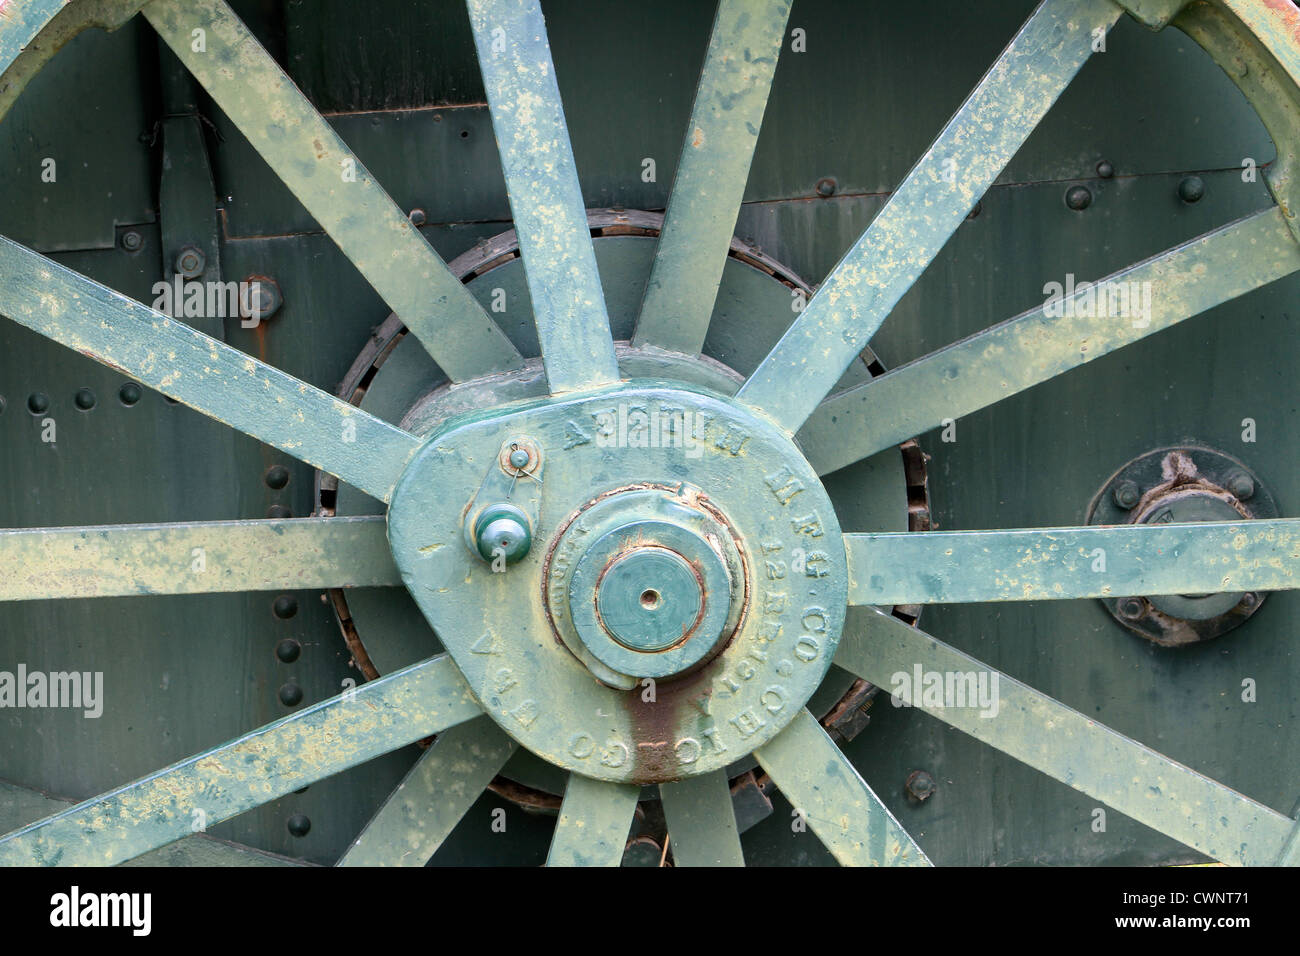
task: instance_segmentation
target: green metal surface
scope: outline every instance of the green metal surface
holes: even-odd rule
[[[871,381],[837,393],[818,407],[799,432],[800,447],[823,474],[1038,384],[1300,269],[1300,248],[1286,227],[1280,210],[1275,206],[1085,287],[1081,281],[1072,294],[1050,298],[1042,306],[955,343]],[[871,412],[883,402],[900,411],[888,418]]]
[[[675,865],[685,867],[736,867],[744,865],[744,858],[726,771],[715,771],[708,774],[690,777],[678,782],[661,784],[660,789]]]
[[[1137,136],[1095,133],[1102,118],[1117,131],[1118,106],[1133,103],[1122,86],[1158,74],[1156,66],[1197,64],[1192,74],[1212,61],[1166,31],[1150,62],[1124,50],[1137,25],[1121,25],[985,198],[979,215],[959,228],[933,268],[899,299],[894,320],[873,341],[887,360],[928,354],[988,324],[989,318],[1041,305],[1043,283],[1070,275],[1099,275],[1253,213],[1271,192],[1281,208],[1251,217],[1227,232],[1280,217],[1286,227],[1292,206],[1289,150],[1252,186],[1238,171],[1239,152],[1267,165],[1268,151],[1237,101],[1215,98],[1232,85],[1177,85],[1181,99],[1154,89]],[[874,394],[871,421],[924,422],[930,428],[950,418],[961,436],[925,439],[937,499],[935,517],[945,528],[1044,528],[1069,533],[1084,518],[1080,509],[1113,466],[1148,450],[1195,438],[1239,453],[1276,490],[1284,513],[1299,499],[1294,446],[1285,399],[1294,380],[1295,356],[1270,344],[1285,338],[1293,276],[1197,319],[1170,321],[1161,336],[1131,342],[1119,356],[1094,351],[1086,328],[1050,353],[1071,375],[1013,395],[1032,383],[989,366],[975,396],[956,402],[945,415],[930,395],[948,386],[921,378]],[[349,659],[310,592],[291,622],[260,600],[210,594],[117,603],[24,601],[10,606],[9,634],[0,638],[12,661],[68,667],[67,654],[79,665],[114,667],[111,685],[126,689],[103,724],[71,724],[64,714],[7,714],[17,731],[4,749],[5,775],[44,782],[58,777],[67,793],[115,787],[135,767],[156,765],[211,746],[212,736],[255,726],[281,712],[264,689],[304,683],[309,701],[336,691]],[[0,444],[19,450],[6,461],[7,482],[0,487],[0,524],[101,525],[105,520],[150,522],[260,516],[270,508],[306,514],[314,503],[307,493],[312,474],[272,448],[222,430],[146,391],[142,402],[112,401],[123,380],[20,329],[0,331]],[[811,55],[783,55],[764,142],[810,141],[797,130],[872,104],[873,123],[843,121],[831,151],[770,149],[755,154],[755,175],[737,229],[810,276],[822,276],[887,200],[904,168],[909,144],[933,130],[966,70],[982,69],[1027,10],[979,8],[954,12],[951,32],[918,47],[898,44],[913,13],[838,9],[822,2],[796,6],[791,22],[810,27]],[[1295,592],[1277,592],[1249,627],[1217,641],[1211,651],[1146,648],[1108,620],[1093,602],[1016,601],[994,611],[978,604],[926,610],[928,626],[1133,736],[1161,741],[1162,750],[1274,805],[1290,804],[1299,786],[1292,742],[1275,728],[1286,723],[1294,684],[1287,622],[1293,618]],[[845,755],[931,855],[944,861],[1141,861],[1188,859],[1167,840],[1124,819],[1101,835],[1080,824],[1092,806],[1034,772],[903,711],[877,707],[871,729],[847,746]],[[292,382],[334,387],[385,306],[322,237],[296,234],[308,229],[291,198],[287,205],[259,184],[267,171],[236,137],[211,141],[222,224],[243,223],[221,237],[220,259],[233,275],[268,272],[284,287],[286,305],[279,322],[253,330],[215,326],[251,361],[286,369]],[[505,215],[501,179],[493,162],[482,162],[486,112],[473,88],[462,88],[464,61],[453,62],[399,68],[409,71],[388,83],[382,114],[366,113],[383,82],[355,80],[345,69],[325,81],[329,99],[349,90],[329,120],[374,170],[370,151],[399,172],[394,194],[425,196],[436,216],[441,188],[451,179],[457,220],[424,230],[446,258],[507,224],[462,222]],[[645,85],[645,52],[655,44],[624,27],[638,12],[617,11],[598,24],[547,7],[564,97],[575,122],[573,150],[595,195],[650,197],[662,205],[663,186],[635,182],[640,159],[669,125],[675,153],[696,75],[674,52],[653,109],[631,109]],[[310,791],[226,825],[222,832],[327,861],[353,836],[414,755],[396,755],[381,770],[314,784]],[[1211,51],[1258,110],[1274,139],[1288,145],[1294,86],[1281,87],[1270,49],[1292,50],[1274,10],[1254,25],[1260,39],[1237,33],[1224,38],[1221,6],[1196,3],[1174,21]],[[71,252],[63,262],[146,302],[150,283],[171,261],[170,247],[188,219],[210,221],[212,212],[199,199],[182,214],[174,198],[161,216],[153,209],[125,213],[139,251]],[[861,491],[900,458],[895,450],[842,469],[826,480],[840,523],[853,534],[891,527],[907,517],[903,489],[888,492],[889,503]],[[795,313],[751,322],[744,295],[730,298],[725,278],[704,351],[748,373]],[[476,822],[446,837],[440,861],[515,858],[539,847],[547,820],[513,821],[511,846],[489,842],[486,814],[492,803],[479,801],[466,817]],[[889,96],[887,83],[812,98],[798,94],[832,68],[833,50],[866,32],[881,36],[878,55],[845,60],[877,80],[878,60],[908,79],[906,96]],[[1229,300],[1240,276],[1283,275],[1293,254],[1272,222],[1261,228],[1264,269],[1238,268],[1230,255],[1220,264],[1231,281],[1194,273],[1161,294],[1181,296],[1182,285],[1204,292],[1204,308]],[[827,862],[817,842],[790,831],[790,809],[780,804],[772,818],[746,834],[746,858],[753,862]],[[279,46],[275,6],[237,2],[253,34],[265,41],[271,56],[308,75],[326,54],[300,42],[309,13],[286,9],[292,58]],[[437,650],[437,639],[397,588],[366,588],[384,610],[366,630],[375,635],[398,623],[395,656]],[[397,424],[422,391],[436,386],[443,376],[394,350],[381,376],[416,390],[375,389],[376,419]],[[509,309],[497,318],[522,355],[533,316],[526,285],[493,268],[470,293],[486,307],[505,291]],[[584,856],[584,828],[621,817],[620,801],[594,800],[591,815],[576,786],[556,847]],[[381,24],[441,16],[436,3],[417,11],[398,1],[343,41],[364,58],[385,31],[396,46],[409,41]],[[81,236],[105,233],[105,212],[118,203],[100,199],[91,222],[62,222],[58,216],[40,217],[51,248],[85,249]],[[603,282],[629,333],[647,269],[622,267]],[[499,396],[535,395],[536,369],[499,393],[478,383],[447,404],[486,409]],[[922,806],[902,804],[900,783],[920,759],[944,783]],[[493,448],[486,448],[473,476],[439,489],[436,504],[456,511],[473,497]],[[838,418],[838,440],[827,432],[816,437],[824,448],[857,461],[862,450],[854,414]],[[707,33],[709,13],[684,6],[654,13],[673,24],[674,39]],[[430,168],[422,148],[394,148],[403,130],[412,130],[416,144],[445,139],[454,168]],[[678,463],[677,481],[705,474],[739,497],[746,481],[688,459]],[[1250,862],[1286,855],[1271,822],[1249,835],[1260,855]],[[291,828],[286,837],[282,813],[299,803],[320,818],[309,837]],[[1084,212],[1061,203],[1066,179],[1086,178],[1092,204]],[[985,582],[970,581],[980,561],[941,582],[945,593],[981,593]],[[299,666],[267,653],[281,635],[292,634],[306,650]],[[580,502],[567,487],[542,512],[543,530]],[[607,825],[597,856],[617,862],[627,828]],[[526,563],[496,577],[501,604],[519,603],[510,580]],[[1203,182],[1194,205],[1180,194],[1185,170],[1195,169]],[[579,468],[592,487],[615,480],[619,467]],[[1097,367],[1080,368],[1066,354],[1085,339]],[[1260,679],[1259,702],[1236,704],[1237,686]],[[83,640],[106,627],[117,661]],[[829,175],[831,200],[809,204],[813,183]],[[1114,159],[1121,175],[1091,175],[1098,158]],[[37,754],[26,743],[36,734],[60,744]],[[450,34],[469,36],[462,13],[447,18]],[[47,419],[58,421],[58,443],[38,439]],[[1151,558],[1122,535],[1122,558]],[[360,483],[378,499],[388,488],[371,474]],[[652,238],[620,237],[617,245],[654,247]],[[238,714],[273,713],[224,730]],[[123,110],[124,138],[136,137],[131,111]],[[420,95],[413,111],[392,106],[406,95]],[[1230,790],[1196,776],[1217,800]],[[790,289],[748,268],[787,299]],[[786,776],[791,795],[803,786],[798,772]],[[892,101],[907,102],[901,113],[873,107]],[[270,480],[272,464],[286,468],[290,478]],[[666,181],[672,158],[661,153],[660,177]],[[915,503],[918,477],[909,474],[908,497]],[[685,366],[659,365],[697,382]],[[618,126],[633,117],[646,136]],[[836,468],[809,451],[818,471]],[[1292,554],[1272,571],[1285,579]],[[29,91],[49,96],[51,87],[33,83]],[[381,466],[395,480],[397,458]],[[361,506],[371,514],[381,503],[373,497]],[[92,409],[80,404],[83,390],[92,393]],[[52,396],[51,415],[35,411]],[[95,4],[101,14],[125,5]],[[579,281],[592,283],[594,271],[586,268]],[[1188,578],[1167,576],[1180,590]],[[218,129],[234,128],[214,113]]]
[[[448,658],[440,657],[398,672],[279,720],[233,741],[0,838],[0,865],[112,865],[191,834],[197,823],[216,823],[328,776],[476,716],[480,712],[459,673]]]
[[[1300,586],[1300,519],[1143,524],[1096,527],[846,535],[846,547],[850,561],[849,604],[877,605],[1007,601],[1293,589]]]
[[[1095,31],[1106,32],[1121,13],[1111,0],[1044,0],[895,192],[859,240],[834,269],[771,354],[736,395],[740,400],[762,410],[792,433],[802,425],[972,209],[1092,53]]]
[[[841,865],[870,866],[926,866],[930,861],[809,712],[804,710],[775,738],[754,753],[759,762],[794,806],[797,818],[813,831]]]
[[[553,394],[618,381],[618,371],[584,206],[539,0],[469,0],[468,7],[516,228],[519,235],[547,379]]]
[[[703,348],[772,83],[790,9],[790,0],[720,0],[682,149],[652,271],[633,342],[696,355]]]
[[[266,160],[454,381],[519,365],[520,357],[488,316],[454,278],[426,240],[249,31],[224,0],[154,0],[143,10],[150,23]],[[203,49],[196,49],[195,30],[204,31]]]
[[[8,279],[0,289],[0,313],[68,347],[96,359],[212,417],[336,475],[385,501],[401,468],[416,447],[415,438],[331,396],[53,262],[0,236],[0,268]]]
[[[1292,829],[1292,820],[1110,729],[1002,673],[997,673],[998,705],[995,715],[970,706],[945,706],[945,698],[933,703],[928,695],[916,694],[909,703],[970,735],[1223,862],[1240,865],[1266,865],[1276,860]],[[964,653],[875,610],[858,610],[837,656],[837,663],[881,687],[899,686],[895,675],[910,675],[918,668],[922,673],[992,675],[997,672]]]
[[[425,866],[515,750],[516,744],[487,717],[481,715],[440,733],[338,862],[340,866]]]
[[[272,520],[85,527],[58,529],[0,530],[0,601],[282,590],[330,587],[362,587],[400,584],[400,578],[391,557],[382,521],[368,518],[316,518],[285,521]]]
[[[595,780],[576,774],[570,774],[546,862],[547,867],[596,866],[620,866],[640,791],[638,787]]]

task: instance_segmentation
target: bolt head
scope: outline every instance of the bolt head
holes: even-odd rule
[[[176,273],[186,280],[192,280],[202,275],[206,265],[206,258],[203,252],[195,246],[190,245],[182,248],[176,257],[174,265]]]
[[[1145,613],[1145,603],[1141,598],[1132,597],[1121,600],[1118,605],[1118,609],[1120,616],[1127,620],[1135,621],[1141,618]]]
[[[1227,488],[1238,500],[1243,501],[1250,499],[1255,494],[1255,484],[1251,476],[1243,472],[1236,472],[1228,479]]]
[[[493,562],[499,553],[503,555],[507,564],[514,564],[527,555],[531,547],[531,533],[527,517],[521,509],[509,504],[489,505],[480,515],[475,524],[475,546],[480,556],[487,562]]]
[[[427,221],[427,213],[421,208],[413,208],[408,215],[410,222],[417,227],[423,226]]]
[[[527,450],[522,448],[516,448],[510,452],[509,458],[509,462],[512,467],[522,470],[527,467],[530,461],[530,456]]]
[[[1067,190],[1065,201],[1068,208],[1077,211],[1081,211],[1089,207],[1092,201],[1092,193],[1087,187],[1080,185],[1076,185]]]
[[[1118,483],[1113,487],[1112,497],[1116,505],[1122,509],[1129,510],[1136,506],[1140,498],[1140,490],[1134,482],[1127,480]]]
[[[913,772],[908,778],[905,785],[908,794],[915,799],[923,801],[933,795],[936,789],[936,784],[932,776],[927,771],[919,770]]]
[[[1191,204],[1199,201],[1205,194],[1205,183],[1199,176],[1187,176],[1181,180],[1178,186],[1178,195],[1183,202]]]
[[[123,249],[128,252],[138,252],[143,246],[143,237],[138,231],[132,230],[128,230],[121,235],[121,244]]]
[[[1101,178],[1108,179],[1114,177],[1114,167],[1108,160],[1103,160],[1097,163],[1096,169],[1097,175]]]
[[[833,178],[827,177],[818,181],[816,185],[816,192],[820,197],[827,198],[833,195],[836,191],[837,186],[836,182]]]

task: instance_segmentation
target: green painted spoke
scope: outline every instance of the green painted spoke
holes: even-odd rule
[[[1300,247],[1293,239],[1281,210],[1276,206],[1209,233],[1101,280],[1092,288],[1079,288],[1072,297],[1045,304],[868,382],[831,396],[817,408],[798,434],[799,443],[819,473],[826,474],[942,424],[992,404],[1300,269]],[[1144,300],[1149,306],[1149,315],[1138,314]]]
[[[393,562],[383,517],[231,521],[0,530],[0,601],[382,586],[401,586],[402,580]]]
[[[850,560],[849,604],[877,605],[1065,599],[1291,589],[1300,587],[1300,519],[1234,521],[951,532],[846,534],[845,541]]]
[[[805,709],[779,734],[753,755],[840,864],[858,866],[930,865],[929,860],[867,784],[810,712]]]
[[[619,381],[619,374],[591,238],[539,0],[467,0],[470,17],[531,298],[548,382],[553,393]]]
[[[0,313],[32,330],[115,369],[211,417],[335,475],[385,502],[406,462],[420,444],[415,437],[351,405],[89,279],[6,238],[0,239]]]
[[[339,866],[423,866],[431,858],[513,753],[517,744],[485,714],[443,732],[417,762],[340,860]]]
[[[523,364],[518,352],[421,234],[223,0],[153,0],[142,13],[263,158],[418,339],[449,378],[457,381]],[[197,51],[193,31],[203,29],[205,50]]]
[[[718,770],[710,773],[688,777],[678,782],[661,784],[660,791],[675,863],[684,867],[726,866],[731,867],[744,866],[744,859],[726,770]]]
[[[1294,821],[1102,725],[891,616],[867,607],[852,611],[834,662],[881,688],[900,687],[901,674],[970,675],[963,686],[978,684],[982,674],[997,709],[952,698],[958,706],[935,706],[922,694],[915,705],[941,720],[1190,847],[1228,864],[1267,865],[1276,862],[1294,826]]]
[[[210,826],[327,777],[475,717],[481,713],[459,671],[449,657],[442,656],[408,667],[267,725],[226,744],[180,762],[136,782],[87,801],[0,838],[0,865],[112,865],[190,835],[199,819]]]
[[[868,227],[807,304],[803,312],[736,395],[793,433],[797,431],[986,191],[1090,55],[1094,30],[1109,28],[1121,11],[1111,0],[1044,0]]]
[[[639,786],[598,781],[571,772],[547,858],[547,866],[619,866],[623,857],[640,791]]]
[[[791,4],[789,0],[720,0],[706,57],[634,339],[636,345],[646,344],[697,355],[703,347],[765,110]]]

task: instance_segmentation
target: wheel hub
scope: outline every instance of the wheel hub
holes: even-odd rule
[[[771,425],[720,396],[647,382],[599,393],[517,405],[448,423],[417,452],[394,492],[389,513],[389,538],[407,586],[489,714],[524,746],[560,767],[608,781],[654,783],[724,768],[773,737],[805,704],[828,670],[844,620],[848,571],[840,530],[826,491],[792,442]],[[494,568],[478,551],[464,545],[466,523],[500,505],[476,499],[497,480],[501,450],[522,436],[535,443],[546,473],[510,484],[508,493],[533,524],[534,547],[514,564]],[[649,437],[610,426],[630,414],[697,423],[689,432],[668,428]]]

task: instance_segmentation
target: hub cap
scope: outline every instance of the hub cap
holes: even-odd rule
[[[717,395],[645,383],[571,399],[553,399],[450,424],[415,455],[390,502],[389,533],[397,563],[419,606],[445,643],[486,711],[522,745],[562,767],[604,780],[648,784],[721,769],[769,740],[799,713],[830,665],[843,623],[848,573],[841,532],[825,490],[793,444],[773,426]],[[470,500],[494,468],[503,442],[529,435],[547,461],[544,481],[510,493],[537,503],[530,552],[502,573],[462,545],[466,515],[479,512],[486,502]],[[700,426],[628,448],[608,425],[627,410],[652,408]],[[697,484],[674,480],[688,464]]]

